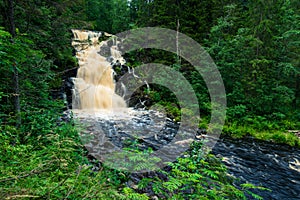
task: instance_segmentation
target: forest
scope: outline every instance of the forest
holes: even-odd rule
[[[67,96],[70,77],[76,77],[76,71],[79,66],[72,43],[72,29],[105,32],[112,34],[145,27],[158,27],[177,31],[191,38],[203,47],[211,56],[221,75],[225,87],[227,104],[226,118],[221,137],[227,137],[241,141],[253,140],[274,145],[281,145],[289,149],[299,150],[300,142],[300,2],[295,0],[175,0],[4,0],[0,2],[0,130],[0,199],[262,199],[261,191],[272,193],[263,183],[240,182],[228,174],[228,170],[221,158],[211,153],[202,158],[201,142],[194,141],[184,155],[164,168],[155,172],[150,171],[143,175],[112,169],[90,156],[88,151],[82,143],[72,117],[66,116],[66,111],[71,112]],[[208,90],[203,78],[188,61],[173,53],[161,50],[146,48],[124,54],[127,66],[133,69],[144,63],[158,63],[169,66],[184,76],[195,91],[201,114],[201,119],[197,125],[200,130],[207,130],[213,107]],[[157,84],[152,84],[149,91],[145,85],[134,94],[147,102],[146,107],[156,104],[163,106],[169,116],[175,123],[180,121],[182,114],[177,98],[168,89]],[[296,185],[300,183],[300,163],[295,177]],[[133,108],[138,102],[134,100],[128,104]],[[300,194],[296,192],[289,197],[299,198]],[[181,87],[175,80],[174,87]],[[286,188],[278,186],[279,191]],[[138,153],[145,154],[150,153],[144,151]],[[186,113],[194,113],[191,109]]]

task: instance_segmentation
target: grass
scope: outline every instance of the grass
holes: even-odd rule
[[[288,130],[272,129],[262,130],[261,128],[257,128],[252,125],[240,125],[236,123],[226,123],[224,127],[223,128],[223,134],[229,135],[230,136],[234,138],[243,138],[247,136],[251,136],[257,139],[282,144],[286,144],[295,147],[299,147],[300,149],[300,138],[293,133],[288,132]]]

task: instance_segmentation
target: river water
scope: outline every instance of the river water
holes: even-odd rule
[[[259,141],[251,138],[243,139],[231,139],[226,137],[219,140],[213,149],[213,153],[218,156],[223,157],[224,162],[228,168],[230,174],[239,179],[243,183],[248,182],[271,189],[273,191],[264,191],[256,190],[254,191],[265,199],[288,200],[300,200],[300,150],[286,145],[280,145],[272,143]]]
[[[224,163],[228,169],[228,173],[238,179],[240,183],[251,183],[258,186],[264,186],[272,191],[253,190],[253,192],[261,196],[267,200],[271,199],[280,200],[295,200],[300,199],[300,149],[294,148],[287,145],[281,145],[263,141],[256,140],[252,138],[236,139],[232,139],[227,137],[223,137],[217,142],[212,151],[216,156],[222,158]],[[118,115],[116,116],[103,113],[99,116],[94,113],[92,116],[88,116],[81,112],[75,115],[80,114],[84,123],[88,125],[85,135],[94,135],[96,139],[85,145],[92,155],[101,159],[105,154],[110,155],[109,150],[107,142],[112,141],[113,145],[122,147],[124,141],[132,139],[130,135],[132,131],[141,129],[143,133],[147,130],[157,133],[157,137],[149,134],[142,137],[142,134],[139,135],[140,139],[145,147],[150,147],[155,150],[159,149],[164,145],[171,142],[176,132],[176,125],[168,122],[164,125],[162,124],[164,116],[160,116],[158,112],[152,111],[138,111],[132,110],[129,114],[122,118]],[[101,141],[104,137],[106,140]]]

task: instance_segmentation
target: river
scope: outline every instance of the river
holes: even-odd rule
[[[265,199],[288,200],[300,200],[300,150],[286,145],[282,145],[256,140],[251,138],[243,139],[231,139],[226,137],[221,139],[220,139],[213,149],[213,153],[218,156],[223,157],[224,162],[228,168],[230,174],[237,178],[242,182],[247,182],[266,187],[273,191],[264,191],[256,190],[254,191]]]

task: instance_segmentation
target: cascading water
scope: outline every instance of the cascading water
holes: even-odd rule
[[[173,161],[182,151],[185,147],[185,137],[180,137],[173,141],[178,143],[178,145],[172,145],[165,150],[161,147],[170,143],[176,137],[178,126],[161,111],[127,108],[126,104],[123,98],[115,93],[115,86],[112,65],[124,65],[125,63],[118,48],[118,38],[108,34],[90,31],[72,30],[74,37],[72,44],[76,51],[76,55],[79,65],[76,78],[74,78],[73,101],[72,105],[75,122],[80,130],[79,134],[90,155],[100,160],[110,167],[122,170],[132,171],[136,171],[135,164],[124,164],[123,160],[127,160],[128,153],[127,148],[138,140],[135,146],[141,150],[145,150],[150,147],[155,150],[161,150],[161,159],[157,159],[156,163],[150,163],[156,168],[168,161]],[[128,79],[138,80],[142,81],[149,88],[150,87],[147,81],[143,81],[140,74],[135,74],[134,69],[128,68]],[[126,97],[126,86],[121,82],[120,87]],[[103,37],[103,34],[110,39],[99,42]],[[147,168],[137,170],[150,170]],[[186,131],[184,135],[189,135]],[[157,155],[153,153],[152,157]]]
[[[112,36],[105,33],[88,31],[72,30],[74,37],[72,44],[76,50],[76,56],[78,60],[79,67],[76,78],[74,78],[73,100],[72,105],[73,109],[90,110],[109,109],[107,110],[122,108],[126,108],[126,104],[123,98],[115,93],[115,85],[113,77],[113,70],[111,65],[104,56],[100,55],[100,48],[105,45],[107,48],[107,41],[98,42],[103,33],[106,36]],[[115,38],[113,38],[113,45],[109,49],[111,57],[122,64],[126,63],[117,49],[117,42]]]

